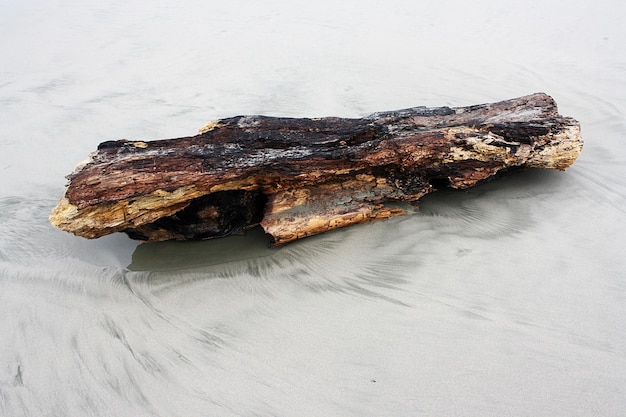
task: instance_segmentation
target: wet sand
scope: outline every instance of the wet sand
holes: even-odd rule
[[[566,7],[557,2],[506,4],[493,1],[439,3],[390,2],[229,3],[32,1],[0,3],[0,159],[0,416],[284,416],[315,415],[620,416],[626,408],[626,286],[625,282],[626,132],[626,32],[620,22],[626,8],[621,2],[581,2]],[[140,244],[118,234],[89,242],[61,232],[48,225],[47,216],[63,192],[64,176],[102,141],[122,138],[146,140],[192,134],[209,120],[241,114],[360,117],[374,112],[415,106],[463,106],[519,96],[543,90],[555,98],[562,114],[580,119],[586,147],[578,161],[566,172],[526,171],[464,192],[446,191],[427,196],[416,214],[330,232],[271,250],[260,230],[219,241]]]

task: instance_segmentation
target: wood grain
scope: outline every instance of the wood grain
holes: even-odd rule
[[[501,102],[464,107],[418,107],[396,111],[375,113],[365,118],[353,119],[331,117],[314,119],[258,116],[240,116],[212,121],[194,136],[152,141],[106,141],[69,175],[66,193],[50,216],[51,223],[61,229],[90,239],[121,231],[136,239],[149,241],[203,239],[226,236],[260,224],[276,245],[343,226],[405,214],[394,202],[416,203],[421,197],[442,187],[464,189],[520,168],[543,168],[564,170],[576,160],[582,149],[579,122],[559,115],[555,101],[546,94],[539,93]]]

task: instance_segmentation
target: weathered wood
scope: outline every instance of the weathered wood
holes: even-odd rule
[[[146,142],[122,140],[105,142],[68,176],[69,182],[64,196],[50,216],[51,223],[61,229],[89,239],[120,231],[136,239],[151,241],[201,239],[225,236],[260,224],[277,245],[335,228],[407,213],[389,202],[414,202],[440,187],[463,189],[518,168],[551,168],[564,170],[575,161],[582,149],[579,123],[574,119],[560,116],[553,98],[541,93],[496,103],[454,108],[444,107],[435,108],[419,107],[396,111],[376,113],[362,119],[330,118],[309,119],[239,116],[211,122],[195,136]]]

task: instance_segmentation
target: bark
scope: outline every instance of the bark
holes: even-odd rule
[[[66,193],[50,216],[51,223],[61,229],[90,239],[121,231],[133,238],[147,241],[204,239],[225,236],[260,224],[277,245],[335,228],[407,213],[392,202],[417,202],[422,196],[442,187],[464,189],[519,168],[549,168],[564,170],[576,160],[582,149],[579,122],[559,115],[554,99],[542,93],[494,103],[463,107],[418,107],[396,111],[375,113],[365,118],[281,118],[261,116],[240,116],[213,121],[194,136],[146,142],[123,140],[105,142],[69,175]]]

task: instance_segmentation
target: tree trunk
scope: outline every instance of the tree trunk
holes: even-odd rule
[[[69,182],[64,196],[50,216],[51,223],[61,229],[89,239],[119,231],[125,232],[133,238],[147,241],[204,239],[225,236],[260,224],[277,245],[335,228],[407,213],[403,209],[385,203],[415,202],[426,194],[442,187],[464,189],[518,168],[551,168],[564,170],[575,161],[582,149],[579,123],[574,119],[560,116],[552,98],[541,93],[496,103],[454,108],[444,107],[435,108],[419,107],[396,111],[375,113],[362,119],[333,118],[280,118],[260,116],[239,116],[211,122],[195,136],[146,142],[122,140],[105,142],[68,176]]]

